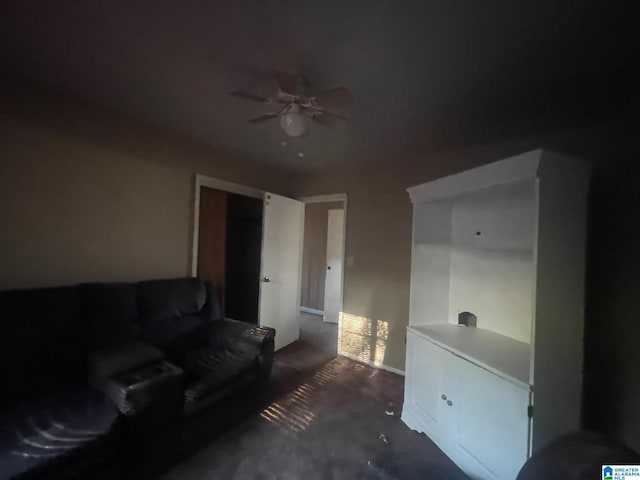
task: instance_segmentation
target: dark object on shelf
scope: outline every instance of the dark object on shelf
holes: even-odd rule
[[[477,327],[477,316],[471,312],[465,311],[458,314],[458,324],[460,325],[464,325],[470,327]]]

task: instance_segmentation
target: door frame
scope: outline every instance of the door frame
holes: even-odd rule
[[[344,312],[344,291],[346,262],[346,247],[348,207],[348,195],[345,193],[339,193],[337,194],[332,194],[298,197],[297,199],[303,202],[305,205],[309,203],[318,203],[343,202],[344,213],[342,231],[343,236],[342,255],[342,278],[340,296],[340,314]],[[341,315],[339,315],[338,324],[339,326],[341,322]],[[304,232],[303,234],[303,246],[304,244]]]
[[[195,174],[195,188],[193,218],[191,276],[193,277],[197,276],[199,230],[200,194],[201,187],[206,187],[228,192],[256,198],[263,200],[265,192],[261,190],[235,183],[226,181],[200,174]]]

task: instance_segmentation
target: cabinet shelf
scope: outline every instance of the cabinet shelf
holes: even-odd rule
[[[530,374],[530,362],[531,348],[529,344],[521,342],[485,329],[467,327],[444,323],[439,324],[420,326],[409,326],[408,329],[417,335],[463,358],[520,387],[528,390],[531,388],[529,380]]]

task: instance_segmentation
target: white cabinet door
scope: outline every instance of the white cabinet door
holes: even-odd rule
[[[451,437],[457,457],[456,461],[470,476],[479,478],[514,479],[527,458],[529,422],[528,414],[529,392],[477,366],[457,357],[453,357],[458,380],[457,391],[453,404],[453,416],[455,423]]]
[[[513,480],[526,460],[528,455],[529,421],[528,414],[529,392],[438,346],[408,331],[405,403],[402,419],[410,428],[425,433],[468,475],[475,480]]]
[[[444,439],[447,430],[445,425],[446,421],[445,412],[442,406],[446,405],[442,398],[445,394],[443,390],[444,376],[443,377],[444,357],[447,352],[427,341],[409,333],[407,340],[408,363],[406,369],[407,398],[405,402],[407,411],[418,420],[420,425],[408,425],[413,429],[422,431],[438,444]]]

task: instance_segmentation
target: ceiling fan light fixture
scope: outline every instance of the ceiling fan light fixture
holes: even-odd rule
[[[289,112],[280,116],[280,123],[281,127],[288,136],[295,137],[299,137],[305,134],[307,130],[307,124],[305,119],[303,115],[296,113]]]
[[[305,93],[307,82],[299,75],[284,71],[275,71],[278,87],[277,96],[272,98],[240,90],[235,90],[230,93],[236,97],[264,104],[278,105],[277,110],[262,114],[249,119],[249,123],[254,124],[263,122],[278,118],[282,129],[289,137],[301,137],[308,131],[308,121],[307,117],[316,122],[327,123],[322,121],[324,117],[340,119],[344,121],[348,119],[325,109],[329,107],[344,107],[353,104],[353,96],[345,87],[337,87],[311,95]]]

